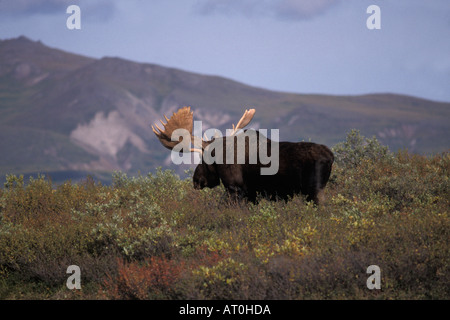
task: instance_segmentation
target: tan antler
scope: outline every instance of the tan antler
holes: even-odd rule
[[[163,130],[156,124],[151,128],[160,141],[163,146],[171,150],[178,144],[181,142],[187,143],[187,141],[182,141],[182,135],[178,140],[172,141],[172,135],[176,129],[184,129],[188,131],[191,139],[189,143],[193,143],[194,147],[189,149],[190,152],[198,152],[202,154],[206,146],[213,140],[207,141],[199,137],[192,136],[193,124],[193,111],[190,110],[190,107],[183,107],[176,112],[175,111],[169,120],[165,115],[166,123],[161,120],[160,121],[164,128]],[[233,125],[232,135],[236,134],[238,130],[242,129],[249,124],[253,117],[256,109],[249,109],[251,110],[246,110],[236,126]],[[186,151],[186,148],[182,149]]]
[[[172,141],[172,136],[173,132],[177,129],[184,129],[188,131],[191,136],[192,141],[193,119],[193,113],[190,109],[190,107],[184,107],[175,112],[175,111],[169,120],[166,116],[164,116],[167,122],[168,123],[164,123],[161,119],[160,121],[164,128],[163,130],[156,124],[151,128],[160,141],[164,147],[169,149],[173,149],[177,144],[181,142],[182,138],[181,136],[178,141]],[[191,148],[190,151],[193,152],[198,152],[202,153],[202,149]]]
[[[236,126],[232,125],[233,126],[233,130],[231,135],[235,135],[238,130],[242,129],[248,125],[252,119],[255,113],[255,109],[249,109],[251,110],[246,110]]]

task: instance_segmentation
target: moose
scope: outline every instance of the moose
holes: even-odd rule
[[[272,200],[282,199],[287,201],[295,195],[300,194],[305,195],[308,201],[313,201],[317,206],[323,197],[323,191],[330,177],[334,156],[330,149],[326,146],[310,142],[279,142],[265,137],[260,131],[252,130],[241,130],[249,124],[255,114],[255,109],[246,110],[237,125],[233,127],[230,135],[222,137],[214,137],[208,140],[193,135],[193,111],[188,107],[184,107],[173,113],[170,119],[165,116],[166,123],[160,120],[164,128],[162,129],[156,124],[151,128],[163,146],[175,152],[196,152],[200,154],[201,160],[194,172],[193,183],[195,189],[214,188],[222,182],[229,195],[256,203],[259,196]],[[263,174],[264,169],[268,170],[275,163],[267,163],[263,158],[264,153],[267,156],[277,155],[276,159],[271,159],[271,162],[276,162],[276,171],[268,174]],[[180,135],[180,129],[184,134]]]

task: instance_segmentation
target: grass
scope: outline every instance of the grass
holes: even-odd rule
[[[449,299],[449,185],[450,155],[446,153],[427,157],[401,152],[393,154],[375,139],[367,139],[352,130],[345,141],[335,146],[336,163],[325,193],[326,201],[317,208],[299,195],[288,202],[270,202],[263,199],[256,205],[228,201],[223,187],[194,191],[191,179],[181,179],[171,171],[158,170],[145,176],[129,177],[120,172],[114,173],[112,185],[106,186],[89,179],[76,184],[69,181],[56,186],[42,176],[25,181],[22,176],[8,176],[4,187],[0,189],[0,299]],[[78,265],[81,270],[81,290],[69,290],[66,286],[68,265]],[[378,265],[381,271],[381,289],[369,290],[366,285],[369,265]]]

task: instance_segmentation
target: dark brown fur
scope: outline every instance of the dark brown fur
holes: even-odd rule
[[[234,164],[225,164],[225,156],[222,164],[215,163],[207,164],[204,160],[196,167],[193,178],[194,188],[199,189],[206,187],[212,188],[219,185],[221,180],[230,195],[240,198],[245,198],[252,202],[256,202],[258,195],[274,200],[281,199],[287,200],[297,194],[302,194],[306,195],[307,200],[311,200],[318,204],[321,191],[325,188],[330,175],[334,158],[333,154],[329,148],[323,145],[309,142],[279,142],[279,163],[278,172],[274,175],[261,175],[261,167],[267,167],[271,165],[262,165],[258,157],[257,164],[249,164],[249,147],[247,138],[246,143],[246,160],[244,164],[237,164],[236,157],[236,142],[234,146],[235,160]],[[230,141],[230,137],[222,138],[224,149]],[[273,141],[267,138],[269,151]],[[259,132],[256,136],[259,140]]]

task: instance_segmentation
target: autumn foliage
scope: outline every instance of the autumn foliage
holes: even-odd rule
[[[49,178],[25,179],[20,176],[8,176],[4,187],[0,189],[0,298],[5,299],[326,299],[449,299],[449,215],[450,157],[448,153],[430,156],[413,155],[407,152],[392,153],[375,139],[366,139],[353,130],[344,142],[333,147],[336,158],[329,184],[325,190],[326,199],[318,208],[299,195],[289,201],[271,202],[261,198],[258,204],[238,203],[228,199],[223,188],[193,190],[191,179],[181,179],[172,172],[159,170],[146,176],[128,177],[122,173],[115,173],[112,185],[103,185],[88,178],[80,183],[67,182],[55,186]],[[78,265],[81,270],[81,290],[69,290],[66,286],[68,265]],[[369,265],[379,265],[381,272],[381,289],[369,290],[366,285]]]

